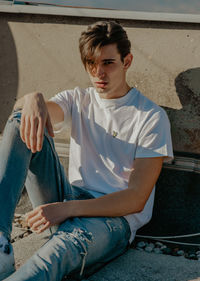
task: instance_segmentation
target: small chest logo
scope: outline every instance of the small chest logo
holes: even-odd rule
[[[116,138],[118,134],[119,133],[113,130],[112,135],[115,139]]]

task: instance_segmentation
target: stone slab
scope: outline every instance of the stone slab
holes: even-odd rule
[[[87,279],[89,281],[150,281],[193,281],[200,280],[200,261],[189,260],[183,257],[177,257],[166,255],[152,253],[148,253],[141,251],[130,249],[129,251],[106,266],[98,272]]]

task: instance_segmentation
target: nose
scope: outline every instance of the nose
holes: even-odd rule
[[[95,76],[100,77],[98,78],[103,78],[105,76],[105,72],[104,68],[101,64],[97,64],[94,69],[94,72]]]

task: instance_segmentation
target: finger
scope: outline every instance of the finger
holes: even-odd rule
[[[29,226],[33,226],[31,225],[38,219],[42,218],[41,212],[40,214],[37,208],[32,211],[26,214],[25,218],[27,223],[28,223]]]
[[[29,220],[38,213],[38,210],[36,209],[33,210],[25,214],[25,219],[28,223],[28,219]]]
[[[35,223],[43,219],[45,217],[43,217],[39,214],[38,214],[34,216],[29,219],[28,222],[29,227],[31,227],[32,228]]]
[[[38,234],[39,234],[51,226],[50,222],[47,222],[35,232]]]
[[[25,131],[24,133],[25,129],[25,118],[23,114],[21,117],[20,132],[20,136],[23,142],[25,142]]]
[[[52,125],[49,115],[49,113],[47,117],[46,127],[50,136],[53,137],[54,137],[54,134]]]
[[[25,142],[28,148],[30,149],[30,121],[28,116],[26,119],[25,117],[25,129],[24,133],[25,137]]]
[[[44,125],[41,118],[40,120],[39,118],[39,122],[37,132],[37,151],[40,151],[42,148],[44,133]]]
[[[37,228],[41,228],[39,227],[42,226],[46,224],[47,222],[45,218],[44,217],[41,219],[36,221],[31,227],[31,229],[35,231],[39,229]]]
[[[38,119],[31,118],[31,123],[30,138],[30,145],[32,153],[35,153],[36,151],[36,142],[37,144],[36,140],[37,132],[38,123]]]

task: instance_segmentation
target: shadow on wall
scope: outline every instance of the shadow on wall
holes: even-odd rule
[[[0,95],[0,135],[4,128],[6,122],[10,114],[16,100],[18,84],[18,76],[17,57],[15,45],[13,37],[7,21],[3,19],[0,22],[0,79],[1,90]]]
[[[168,114],[171,124],[172,135],[173,143],[174,150],[179,151],[183,151],[196,153],[200,153],[200,67],[196,67],[182,72],[176,77],[175,82],[176,91],[182,105],[182,110],[175,110],[171,108],[165,108]]]

